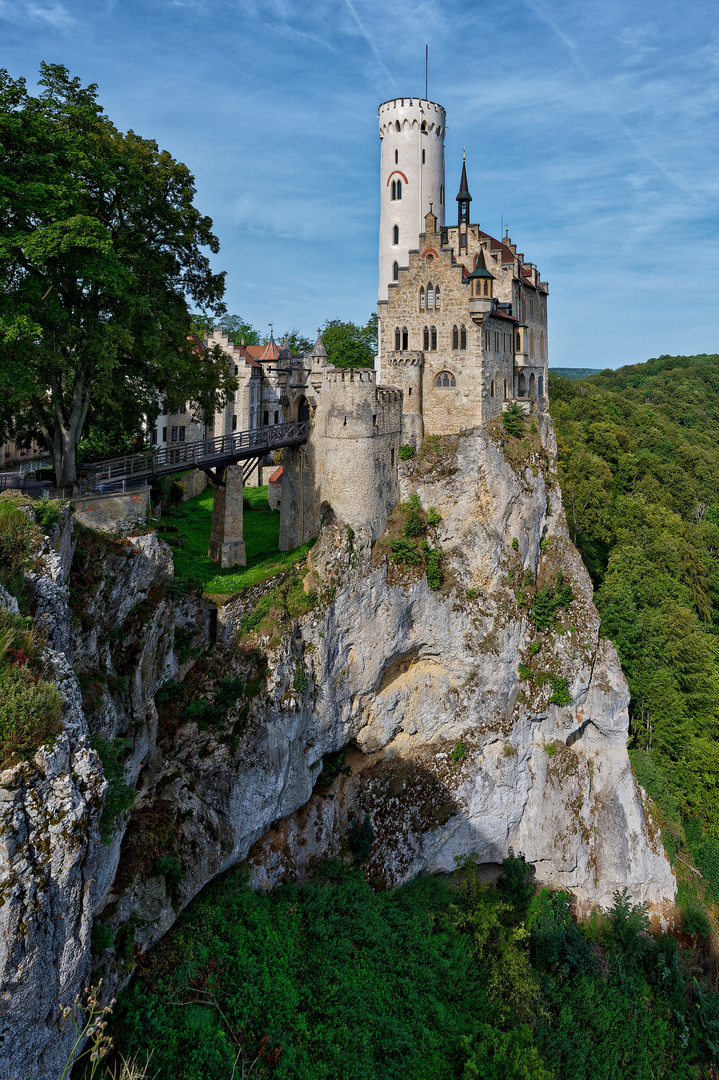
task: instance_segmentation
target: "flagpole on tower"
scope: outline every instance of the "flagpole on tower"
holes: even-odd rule
[[[426,43],[425,68],[425,100],[428,100],[428,43]]]

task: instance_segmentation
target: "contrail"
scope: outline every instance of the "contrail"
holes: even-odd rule
[[[581,60],[579,53],[573,41],[565,34],[561,28],[536,0],[523,0],[526,6],[555,33],[562,42],[567,50],[575,67],[593,89],[596,89],[596,83]],[[651,164],[672,184],[679,190],[693,199],[698,199],[697,194],[694,189],[687,186],[666,168],[664,164],[648,151],[633,132],[612,112],[612,117],[615,124],[641,155]],[[602,100],[601,94],[597,93],[595,99],[608,115],[612,110],[601,104]]]
[[[377,61],[390,83],[394,84],[394,79],[381,57],[374,43],[371,39],[360,19],[351,1],[352,0],[344,0],[347,6]]]

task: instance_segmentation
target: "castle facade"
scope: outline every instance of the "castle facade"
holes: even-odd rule
[[[508,236],[498,240],[470,221],[471,197],[464,160],[456,199],[457,224],[445,224],[446,194],[444,164],[445,113],[441,106],[421,99],[397,98],[379,106],[379,125],[382,144],[380,175],[379,337],[377,367],[380,382],[403,389],[403,441],[417,445],[427,433],[450,433],[480,425],[500,415],[512,400],[520,403],[525,412],[547,409],[547,287],[535,265],[526,261]]]

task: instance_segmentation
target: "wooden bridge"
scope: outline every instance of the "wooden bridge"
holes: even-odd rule
[[[191,442],[173,443],[167,447],[94,463],[83,467],[84,476],[79,485],[82,494],[118,492],[146,483],[154,477],[162,477],[196,468],[207,472],[216,483],[221,483],[221,470],[245,460],[249,464],[243,471],[243,479],[247,480],[258,461],[268,453],[281,448],[298,446],[306,442],[309,434],[309,421],[296,421],[272,425]]]

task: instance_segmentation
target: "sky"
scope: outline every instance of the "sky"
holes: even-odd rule
[[[63,64],[84,83],[98,83],[98,98],[115,125],[154,140],[189,167],[196,179],[198,209],[212,217],[221,248],[212,265],[227,272],[227,308],[263,331],[296,328],[308,336],[331,317],[363,323],[376,308],[379,205],[378,104],[393,97],[424,95],[425,42],[429,44],[429,97],[447,110],[446,150],[448,221],[466,147],[473,222],[499,236],[503,215],[513,241],[549,283],[549,366],[616,367],[657,356],[719,352],[719,184],[719,20],[716,0],[571,2],[567,0],[414,0],[22,0],[0,0],[0,66],[35,86],[41,61]]]

